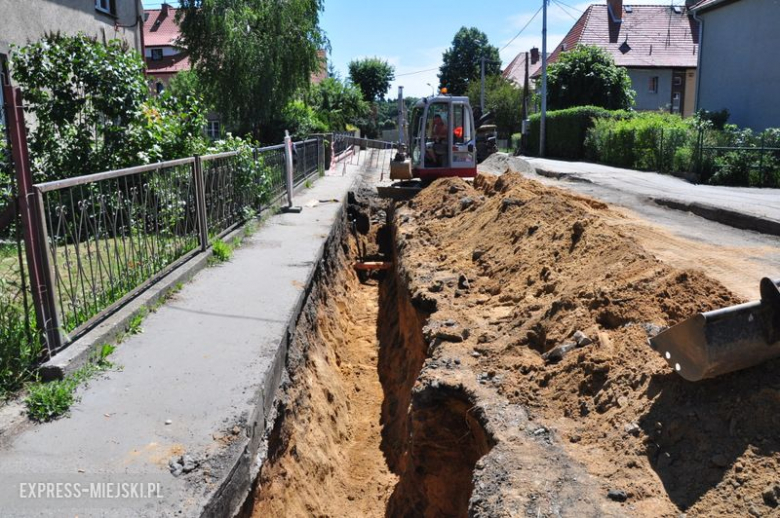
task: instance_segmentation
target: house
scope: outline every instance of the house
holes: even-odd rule
[[[502,76],[524,90],[526,97],[523,102],[523,118],[525,119],[532,108],[529,104],[529,97],[534,88],[534,85],[530,78],[540,70],[541,64],[539,49],[534,47],[528,52],[522,52],[517,55],[502,72]]]
[[[694,0],[686,0],[686,5],[624,5],[623,0],[607,0],[606,4],[589,6],[550,56],[548,63],[554,63],[562,53],[580,44],[600,46],[611,55],[617,65],[626,68],[636,94],[635,110],[666,110],[688,116],[693,114],[695,107],[695,88],[698,57],[699,26],[689,9]],[[534,77],[542,75],[539,70]]]
[[[101,40],[121,39],[141,54],[143,47],[143,39],[141,27],[143,12],[142,0],[0,0],[0,70],[7,59],[12,45],[22,46],[38,40],[47,33],[58,32],[65,34],[85,33]]]
[[[780,105],[777,101],[777,93],[780,86],[780,57],[775,51],[774,46],[779,40],[778,31],[780,27],[780,0],[703,0],[692,8],[693,15],[700,22],[701,34],[696,108],[712,111],[728,109],[730,113],[729,122],[758,131],[771,127],[780,127]]]
[[[150,80],[150,87],[153,93],[160,95],[168,86],[172,78],[181,72],[190,70],[191,66],[186,48],[181,45],[180,29],[176,19],[177,9],[164,2],[159,9],[150,9],[145,11],[143,29],[145,47],[144,52],[144,57],[146,64],[146,73]],[[210,112],[207,116],[206,135],[213,140],[221,137],[222,129],[221,119],[218,113]]]
[[[186,49],[179,45],[180,31],[175,19],[177,10],[164,2],[160,9],[145,9],[143,30],[144,38],[144,57],[147,69],[147,75],[152,79],[151,86],[156,93],[161,93],[175,75],[182,71],[190,70],[190,63]]]

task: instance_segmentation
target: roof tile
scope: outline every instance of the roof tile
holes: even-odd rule
[[[547,62],[555,62],[562,51],[573,49],[577,44],[594,45],[605,49],[613,58],[618,66],[636,68],[641,67],[664,68],[696,68],[698,59],[698,39],[699,33],[698,22],[682,7],[678,13],[668,5],[644,5],[632,6],[631,12],[624,11],[622,23],[613,21],[608,11],[608,5],[590,5],[552,54]]]

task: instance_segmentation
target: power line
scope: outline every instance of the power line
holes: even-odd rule
[[[577,13],[581,14],[584,12],[579,9],[563,2],[558,0],[553,0],[554,2],[560,6],[566,7],[576,12]]]
[[[532,17],[526,24],[503,48],[501,48],[499,52],[501,52],[507,48],[512,43],[524,32],[542,10],[542,8],[540,8]]]
[[[432,71],[437,70],[439,70],[439,67],[435,67],[437,68],[434,68],[423,70],[412,72],[400,74],[396,74],[395,77],[399,77],[413,75]]]
[[[577,21],[578,17],[575,16],[568,11],[563,3],[558,1],[559,0],[553,0],[553,1],[558,7],[558,8],[574,20]]]

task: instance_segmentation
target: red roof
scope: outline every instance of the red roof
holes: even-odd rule
[[[647,67],[658,68],[697,68],[699,25],[684,7],[678,7],[679,13],[669,5],[661,6],[640,5],[634,6],[625,5],[621,23],[614,21],[609,13],[607,5],[590,5],[567,35],[550,56],[549,63],[555,62],[562,51],[571,49],[578,44],[599,46],[607,51],[613,58],[618,66],[633,68]]]
[[[529,78],[533,76],[535,72],[537,72],[541,66],[541,56],[536,63],[530,63],[531,59],[530,52],[520,52],[504,70],[502,74],[503,77],[512,81],[519,86],[523,86],[525,81],[525,68],[526,56],[528,56],[529,64]]]
[[[188,70],[191,68],[188,55],[183,52],[176,55],[163,57],[163,59],[154,61],[149,58],[146,59],[147,69],[147,74],[151,75],[168,73],[172,74]]]
[[[176,12],[177,10],[171,7],[164,6],[160,9],[144,10],[146,17],[143,28],[144,34],[144,42],[146,47],[174,46],[180,35],[179,28],[175,21]]]

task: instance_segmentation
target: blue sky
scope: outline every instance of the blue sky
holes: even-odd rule
[[[491,44],[501,49],[500,55],[505,66],[520,52],[535,46],[541,48],[542,13],[533,18],[542,5],[542,0],[400,0],[388,1],[366,0],[325,0],[325,11],[321,15],[321,25],[331,42],[332,50],[329,60],[345,78],[348,64],[353,59],[376,56],[386,60],[395,67],[397,77],[387,95],[395,98],[398,85],[403,85],[407,96],[429,96],[432,88],[426,84],[438,85],[437,73],[444,52],[450,45],[455,34],[461,26],[476,27],[486,33]],[[607,1],[582,2],[575,0],[551,0],[548,10],[548,51],[552,50],[562,39],[588,5]],[[623,0],[626,5],[657,4],[683,4],[685,0]],[[146,8],[158,7],[161,2],[144,0]],[[527,28],[518,36],[519,31],[530,22]]]

